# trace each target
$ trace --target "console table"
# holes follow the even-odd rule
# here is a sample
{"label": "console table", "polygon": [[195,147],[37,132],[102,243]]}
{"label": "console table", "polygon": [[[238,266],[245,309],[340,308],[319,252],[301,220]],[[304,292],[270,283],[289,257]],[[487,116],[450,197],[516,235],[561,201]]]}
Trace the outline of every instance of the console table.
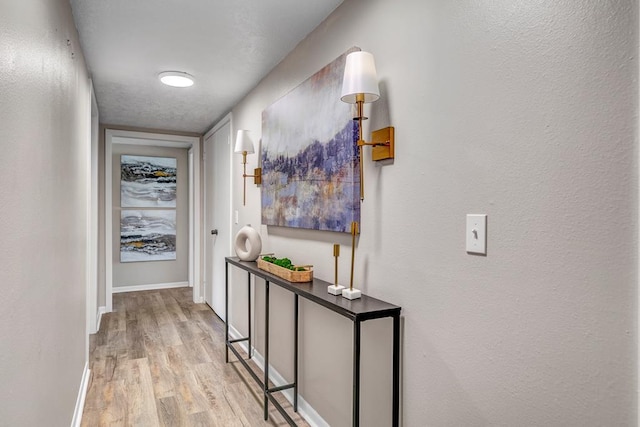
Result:
{"label": "console table", "polygon": [[[291,426],[297,426],[273,395],[274,393],[293,388],[293,409],[297,413],[298,385],[298,304],[299,297],[320,305],[351,320],[353,324],[353,382],[352,405],[352,426],[358,427],[360,423],[360,364],[361,342],[361,323],[367,320],[389,317],[393,319],[392,394],[392,427],[399,427],[400,358],[400,315],[401,307],[364,295],[360,299],[350,300],[329,294],[326,287],[332,284],[315,278],[312,282],[300,283],[292,283],[258,268],[256,262],[241,261],[236,257],[225,257],[225,333],[226,351],[225,362],[229,363],[229,351],[230,349],[261,388],[264,394],[264,419],[268,420],[268,406],[269,400]],[[294,375],[292,383],[280,386],[269,388],[269,285],[276,285],[294,294]],[[233,344],[247,341],[249,351],[248,358],[251,359],[251,275],[265,279],[265,324],[264,379],[259,378]],[[248,336],[236,339],[229,339],[228,307],[229,303],[229,264],[247,272],[248,304]]]}

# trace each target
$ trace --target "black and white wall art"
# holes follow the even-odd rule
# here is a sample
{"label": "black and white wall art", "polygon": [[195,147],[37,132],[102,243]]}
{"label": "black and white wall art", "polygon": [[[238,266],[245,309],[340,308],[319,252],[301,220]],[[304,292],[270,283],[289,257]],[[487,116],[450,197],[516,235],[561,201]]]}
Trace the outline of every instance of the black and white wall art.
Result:
{"label": "black and white wall art", "polygon": [[176,208],[177,158],[121,155],[121,207],[163,207]]}
{"label": "black and white wall art", "polygon": [[176,260],[176,210],[160,210],[121,210],[121,227],[120,262],[126,262],[157,261]]}

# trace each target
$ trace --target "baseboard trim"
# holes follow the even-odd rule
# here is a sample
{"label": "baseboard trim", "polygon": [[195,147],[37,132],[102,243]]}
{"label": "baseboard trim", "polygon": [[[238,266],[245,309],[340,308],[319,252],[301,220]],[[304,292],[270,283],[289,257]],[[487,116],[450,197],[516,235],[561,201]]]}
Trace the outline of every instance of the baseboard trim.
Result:
{"label": "baseboard trim", "polygon": [[82,418],[85,400],[88,388],[90,376],[89,364],[90,363],[86,362],[83,373],[80,386],[75,408],[73,416],[71,423],[71,427],[80,427],[81,425]]}
{"label": "baseboard trim", "polygon": [[156,290],[174,288],[189,287],[188,281],[183,282],[164,283],[154,284],[137,285],[125,286],[114,286],[112,289],[112,293],[116,293],[131,292],[139,291]]}
{"label": "baseboard trim", "polygon": [[[310,404],[304,400],[302,396],[298,395],[298,414],[307,421],[308,424],[312,427],[330,427],[330,424],[326,422]],[[269,369],[270,379],[276,387],[277,386],[284,385],[289,383],[281,374],[270,365]],[[264,358],[253,346],[252,348],[253,360],[260,369],[264,372]],[[232,339],[237,339],[243,336],[233,326],[229,326],[229,334]],[[289,389],[282,392],[286,399],[293,405],[293,389]],[[248,345],[246,341],[239,344],[242,349],[248,353]]]}
{"label": "baseboard trim", "polygon": [[96,325],[96,331],[93,333],[97,333],[100,329],[101,321],[103,314],[107,313],[106,312],[106,307],[104,306],[102,306],[98,308],[97,318]]}

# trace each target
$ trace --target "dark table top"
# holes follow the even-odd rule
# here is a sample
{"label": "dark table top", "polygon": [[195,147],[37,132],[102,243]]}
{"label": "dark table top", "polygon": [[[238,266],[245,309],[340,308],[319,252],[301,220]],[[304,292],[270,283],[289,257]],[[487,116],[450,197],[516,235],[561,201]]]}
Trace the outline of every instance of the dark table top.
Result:
{"label": "dark table top", "polygon": [[340,295],[336,296],[332,295],[327,292],[327,288],[331,283],[315,278],[311,282],[297,283],[293,283],[258,268],[256,262],[241,261],[236,257],[226,257],[225,261],[269,282],[275,284],[304,298],[319,304],[337,313],[354,320],[364,321],[365,320],[386,317],[399,316],[402,307],[400,307],[363,294],[359,299],[351,300],[344,298]]}

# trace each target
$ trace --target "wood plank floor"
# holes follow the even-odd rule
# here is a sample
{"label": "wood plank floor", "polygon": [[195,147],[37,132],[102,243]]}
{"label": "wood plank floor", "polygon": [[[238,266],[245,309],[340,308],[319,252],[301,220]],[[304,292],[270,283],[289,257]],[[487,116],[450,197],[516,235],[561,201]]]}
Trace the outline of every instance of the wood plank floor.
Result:
{"label": "wood plank floor", "polygon": [[[262,391],[230,352],[230,364],[224,363],[224,324],[206,304],[193,304],[191,287],[163,290],[113,294],[114,311],[103,316],[100,331],[90,338],[90,359],[91,379],[85,403],[82,426],[222,426],[226,427],[245,426],[281,426],[288,425],[271,404],[269,420],[265,422],[262,415]],[[281,398],[283,405],[301,427],[309,425],[293,412],[290,404]]]}

